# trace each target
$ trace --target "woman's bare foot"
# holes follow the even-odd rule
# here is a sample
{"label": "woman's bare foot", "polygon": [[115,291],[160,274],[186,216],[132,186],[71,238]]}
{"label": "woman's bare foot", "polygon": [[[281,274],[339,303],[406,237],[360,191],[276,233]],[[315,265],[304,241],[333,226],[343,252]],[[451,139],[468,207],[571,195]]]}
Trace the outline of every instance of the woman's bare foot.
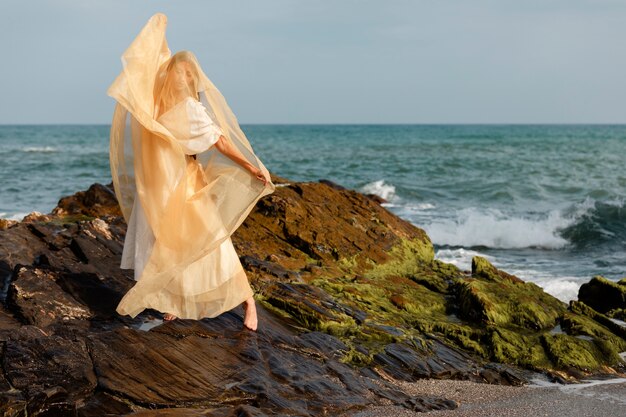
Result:
{"label": "woman's bare foot", "polygon": [[244,326],[250,330],[256,331],[257,327],[257,323],[258,324],[256,308],[254,298],[250,296],[243,304],[243,308],[245,313],[244,320]]}
{"label": "woman's bare foot", "polygon": [[163,317],[163,320],[166,321],[171,321],[176,319],[178,318],[174,315],[169,313],[165,313]]}

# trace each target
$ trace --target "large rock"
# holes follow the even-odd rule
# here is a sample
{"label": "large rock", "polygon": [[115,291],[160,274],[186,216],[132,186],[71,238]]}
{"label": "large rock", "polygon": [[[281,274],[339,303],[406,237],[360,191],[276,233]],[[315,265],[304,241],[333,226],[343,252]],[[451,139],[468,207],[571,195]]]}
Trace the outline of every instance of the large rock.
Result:
{"label": "large rock", "polygon": [[57,206],[52,213],[58,216],[67,216],[69,215],[91,217],[116,216],[121,216],[121,212],[115,194],[112,183],[105,185],[95,183],[89,187],[87,191],[80,191],[73,195],[64,197],[58,202]]}
{"label": "large rock", "polygon": [[[365,405],[372,401],[372,397],[389,398],[397,404],[413,409],[412,398],[395,390],[392,386],[381,381],[377,384],[369,378],[361,376],[352,368],[338,361],[339,352],[332,349],[324,350],[317,346],[342,348],[342,342],[324,334],[308,333],[296,335],[272,316],[260,310],[263,328],[255,333],[238,331],[240,316],[228,312],[217,319],[197,321],[179,320],[146,332],[124,329],[100,333],[89,337],[94,364],[100,386],[108,392],[130,398],[134,403],[149,406],[174,406],[182,404],[200,406],[218,403],[227,404],[252,404],[261,410],[271,410],[288,415],[321,415],[332,410],[339,411]],[[441,399],[433,402],[433,407],[454,408],[454,403]]]}
{"label": "large rock", "polygon": [[121,296],[134,284],[132,270],[118,269],[125,236],[125,222],[116,212],[109,188],[95,184],[86,192],[64,199],[51,215],[31,214],[19,223],[0,225],[0,267],[7,303],[0,315],[0,404],[7,415],[75,415],[86,417],[133,414],[140,416],[173,415],[333,415],[388,400],[416,411],[453,408],[455,404],[442,398],[410,397],[387,382],[390,376],[406,380],[421,378],[454,378],[501,384],[523,384],[528,376],[520,367],[564,378],[624,371],[624,363],[616,352],[623,347],[624,333],[610,318],[581,303],[566,306],[538,288],[496,268],[481,258],[475,258],[472,276],[433,258],[433,247],[424,231],[391,214],[372,199],[327,181],[316,183],[294,183],[275,177],[276,192],[262,199],[232,238],[254,288],[261,321],[257,333],[244,332],[240,307],[215,319],[196,321],[179,320],[149,329],[162,315],[148,310],[132,320],[114,313]]}
{"label": "large rock", "polygon": [[381,272],[415,273],[420,270],[419,264],[431,262],[435,254],[430,240],[424,231],[395,216],[375,202],[354,191],[336,188],[325,183],[283,183],[278,186],[276,192],[259,201],[256,208],[233,236],[233,242],[239,253],[261,260],[268,260],[298,273],[303,280],[307,281],[315,278],[322,267],[325,276],[341,276],[348,270],[353,273],[368,271],[385,266],[386,270]]}
{"label": "large rock", "polygon": [[626,309],[626,279],[616,282],[610,281],[605,278],[600,276],[596,276],[579,288],[578,299],[599,312],[603,313],[607,313],[613,310],[622,310]]}
{"label": "large rock", "polygon": [[[1,355],[0,390],[4,415],[70,415],[91,416],[127,414],[143,407],[200,407],[199,415],[260,415],[277,410],[289,415],[316,415],[345,411],[386,400],[413,410],[445,409],[457,407],[454,402],[439,398],[416,398],[399,391],[374,372],[365,375],[343,362],[349,349],[342,341],[325,333],[292,328],[296,321],[267,312],[259,305],[262,326],[258,333],[242,332],[241,311],[203,322],[179,321],[155,328],[148,332],[137,330],[145,320],[154,319],[155,312],[147,311],[134,320],[117,316],[114,310],[121,297],[132,285],[132,272],[118,269],[126,229],[121,217],[115,217],[106,187],[92,186],[87,192],[63,199],[51,215],[31,214],[23,222],[8,225],[0,231],[0,268],[8,288],[7,303],[10,310],[0,316]],[[248,268],[266,275],[281,275],[286,281],[297,280],[314,269],[309,256],[319,250],[320,257],[334,263],[339,251],[321,249],[312,233],[293,240],[298,248],[291,246],[294,254],[303,248],[304,270],[285,267],[274,258],[243,252],[242,259]],[[400,221],[396,226],[414,234],[403,236],[413,240],[421,258],[432,258],[432,247],[424,233]],[[390,247],[402,241],[394,235],[386,237]],[[373,249],[374,256],[387,257],[384,251]],[[188,408],[177,415],[192,415]],[[145,415],[155,414],[147,409]]]}

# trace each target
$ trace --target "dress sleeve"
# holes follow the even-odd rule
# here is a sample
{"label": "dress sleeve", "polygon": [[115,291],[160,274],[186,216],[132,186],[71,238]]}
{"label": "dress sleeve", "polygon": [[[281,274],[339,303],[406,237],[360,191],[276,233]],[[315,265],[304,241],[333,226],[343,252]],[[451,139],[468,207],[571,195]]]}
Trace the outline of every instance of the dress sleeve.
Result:
{"label": "dress sleeve", "polygon": [[189,99],[187,107],[187,112],[189,120],[190,130],[190,134],[188,139],[179,142],[183,148],[184,152],[189,155],[201,153],[207,150],[217,142],[223,133],[220,127],[211,119],[202,103]]}

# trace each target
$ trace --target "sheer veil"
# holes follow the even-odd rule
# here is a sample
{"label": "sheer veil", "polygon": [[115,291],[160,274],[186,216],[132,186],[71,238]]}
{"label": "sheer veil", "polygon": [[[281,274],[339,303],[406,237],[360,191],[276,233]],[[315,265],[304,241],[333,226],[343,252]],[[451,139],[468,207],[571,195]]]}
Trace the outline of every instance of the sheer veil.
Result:
{"label": "sheer veil", "polygon": [[[268,180],[265,185],[242,167],[225,156],[213,147],[196,157],[202,167],[199,173],[190,169],[190,157],[185,155],[174,132],[189,129],[187,120],[179,120],[180,126],[167,129],[157,121],[160,115],[175,104],[166,96],[168,82],[166,69],[170,63],[171,55],[165,36],[167,17],[161,13],[153,15],[122,56],[123,70],[106,92],[117,101],[110,131],[110,162],[114,188],[125,219],[129,221],[135,198],[139,199],[155,238],[155,243],[146,265],[137,283],[128,293],[117,311],[135,317],[143,308],[137,300],[143,294],[156,292],[164,288],[189,265],[215,249],[239,227],[259,199],[275,190],[268,171],[256,155],[223,96],[204,73],[194,56],[190,54],[191,67],[197,76],[195,96],[206,108],[209,115],[222,131],[224,136],[238,149],[250,163],[260,169]],[[193,287],[180,291],[193,294]]]}

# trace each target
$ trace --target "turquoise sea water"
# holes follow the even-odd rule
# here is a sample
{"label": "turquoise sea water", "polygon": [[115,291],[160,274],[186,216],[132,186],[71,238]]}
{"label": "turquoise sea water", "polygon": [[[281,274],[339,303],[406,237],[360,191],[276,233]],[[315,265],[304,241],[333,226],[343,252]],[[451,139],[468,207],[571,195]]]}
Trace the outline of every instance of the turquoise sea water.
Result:
{"label": "turquoise sea water", "polygon": [[[376,193],[389,201],[385,206],[391,211],[425,229],[435,244],[438,258],[468,270],[473,255],[480,254],[489,258],[498,266],[525,279],[536,282],[562,300],[575,299],[579,285],[598,273],[614,280],[626,275],[626,126],[537,125],[242,125],[244,130],[258,155],[273,173],[295,181],[316,181],[323,178],[360,191]],[[0,217],[19,218],[31,211],[49,212],[61,196],[86,188],[93,182],[109,183],[110,179],[108,160],[108,126],[0,126]]]}

